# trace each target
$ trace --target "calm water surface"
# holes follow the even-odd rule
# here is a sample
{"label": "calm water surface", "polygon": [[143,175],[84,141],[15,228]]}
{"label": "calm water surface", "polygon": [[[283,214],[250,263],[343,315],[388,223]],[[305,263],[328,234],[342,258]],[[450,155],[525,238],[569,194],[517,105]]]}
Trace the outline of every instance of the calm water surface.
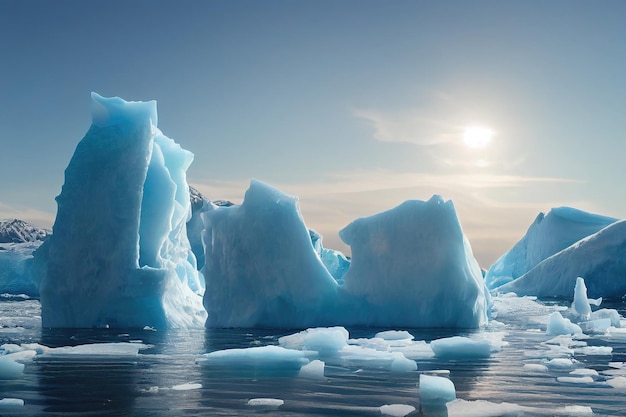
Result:
{"label": "calm water surface", "polygon": [[[21,398],[26,404],[22,407],[0,408],[0,416],[243,416],[380,416],[379,407],[386,404],[407,404],[416,407],[414,415],[441,416],[447,413],[425,410],[421,414],[417,384],[420,372],[447,368],[456,387],[457,399],[508,402],[540,409],[537,415],[554,415],[566,405],[591,406],[595,416],[626,416],[626,392],[614,389],[603,383],[611,371],[609,362],[626,361],[626,340],[607,340],[600,335],[585,341],[591,346],[613,346],[613,355],[597,356],[575,355],[579,366],[597,370],[601,374],[592,385],[557,383],[557,376],[567,376],[568,371],[550,371],[546,373],[530,373],[523,370],[524,363],[541,361],[536,357],[546,336],[539,330],[541,326],[529,319],[527,315],[510,312],[497,318],[506,324],[490,331],[505,331],[508,345],[488,359],[455,361],[434,359],[418,360],[418,371],[398,374],[373,367],[326,366],[324,381],[292,377],[252,375],[239,372],[217,372],[198,365],[195,360],[203,353],[223,349],[277,344],[278,337],[296,332],[281,330],[202,330],[157,332],[146,330],[123,332],[115,330],[41,330],[39,321],[40,307],[36,300],[0,301],[0,343],[39,343],[52,347],[101,342],[139,341],[153,346],[135,357],[111,359],[49,359],[38,357],[27,364],[22,379],[0,381],[0,398]],[[469,333],[440,330],[432,331],[405,329],[410,331],[418,341]],[[283,399],[285,404],[278,409],[256,408],[246,405],[249,399],[262,397]],[[349,329],[351,338],[372,337],[381,329],[360,328]],[[202,388],[190,390],[172,390],[174,386],[188,383],[201,384]]]}

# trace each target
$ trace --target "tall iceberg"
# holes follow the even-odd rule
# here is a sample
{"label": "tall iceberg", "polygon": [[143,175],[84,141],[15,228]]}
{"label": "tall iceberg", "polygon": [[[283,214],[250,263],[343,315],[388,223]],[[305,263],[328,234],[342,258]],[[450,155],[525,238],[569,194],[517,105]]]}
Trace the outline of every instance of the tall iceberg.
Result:
{"label": "tall iceberg", "polygon": [[360,314],[359,323],[376,326],[428,327],[449,327],[472,328],[479,327],[487,322],[488,298],[479,266],[473,255],[470,244],[463,233],[452,201],[444,202],[440,196],[435,195],[428,201],[409,200],[392,209],[367,218],[357,219],[340,231],[340,238],[353,249],[351,264],[344,278],[346,296],[357,301]]}
{"label": "tall iceberg", "polygon": [[186,222],[190,217],[190,200],[186,171],[193,159],[193,154],[183,149],[158,129],[156,102],[127,102],[119,98],[104,98],[92,92],[93,122],[88,132],[78,145],[65,173],[65,183],[57,199],[58,209],[52,235],[36,254],[42,264],[40,282],[43,327],[141,327],[168,328],[202,326],[206,317],[201,301],[202,283],[186,233]]}
{"label": "tall iceberg", "polygon": [[490,267],[485,276],[487,286],[491,289],[499,287],[520,277],[528,272],[542,261],[582,239],[597,232],[618,220],[617,219],[587,212],[569,207],[560,207],[549,210],[548,214],[540,213],[531,225],[522,239],[515,244],[510,250],[503,255]]}

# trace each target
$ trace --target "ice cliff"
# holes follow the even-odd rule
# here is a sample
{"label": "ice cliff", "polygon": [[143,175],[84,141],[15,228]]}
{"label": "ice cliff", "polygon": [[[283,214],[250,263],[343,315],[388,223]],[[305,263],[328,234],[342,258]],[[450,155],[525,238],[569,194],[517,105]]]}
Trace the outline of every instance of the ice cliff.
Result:
{"label": "ice cliff", "polygon": [[578,277],[583,277],[590,297],[621,298],[626,294],[626,243],[626,219],[611,224],[596,233],[586,237],[544,260],[519,278],[499,288],[500,292],[514,292],[520,295],[533,295],[541,297],[554,297],[564,299],[569,299]]}
{"label": "ice cliff", "polygon": [[[540,213],[531,225],[522,239],[503,255],[490,267],[485,276],[486,283],[490,289],[499,287],[525,274],[545,259],[568,247],[581,239],[593,234],[616,221],[617,219],[600,215],[593,214],[569,207],[552,208],[547,214]],[[574,281],[576,276],[572,277]]]}
{"label": "ice cliff", "polygon": [[342,240],[351,246],[352,254],[351,266],[344,277],[344,289],[348,299],[357,300],[359,317],[351,319],[356,324],[380,326],[431,327],[477,327],[486,323],[488,303],[481,271],[473,255],[469,242],[463,234],[453,203],[449,201],[444,202],[440,196],[434,196],[428,201],[407,201],[392,209],[367,218],[357,219],[339,232]]}
{"label": "ice cliff", "polygon": [[432,327],[478,327],[487,322],[487,301],[481,272],[462,231],[453,205],[437,196],[428,201],[408,201],[393,209],[368,218],[356,220],[340,232],[340,237],[352,247],[352,263],[343,277],[344,284],[334,278],[314,246],[317,242],[306,227],[298,209],[297,200],[266,184],[253,180],[242,204],[225,207],[212,206],[205,214],[206,278],[205,307],[208,312],[207,327],[273,327],[302,328],[314,325],[354,325]]}
{"label": "ice cliff", "polygon": [[65,183],[57,199],[58,209],[52,235],[36,254],[42,266],[40,287],[43,327],[145,327],[164,328],[202,326],[206,316],[199,293],[203,284],[186,233],[186,223],[191,214],[189,190],[186,180],[186,171],[194,156],[165,135],[157,127],[156,102],[127,102],[119,98],[104,98],[94,93],[92,97],[93,122],[88,132],[78,145],[65,173]]}

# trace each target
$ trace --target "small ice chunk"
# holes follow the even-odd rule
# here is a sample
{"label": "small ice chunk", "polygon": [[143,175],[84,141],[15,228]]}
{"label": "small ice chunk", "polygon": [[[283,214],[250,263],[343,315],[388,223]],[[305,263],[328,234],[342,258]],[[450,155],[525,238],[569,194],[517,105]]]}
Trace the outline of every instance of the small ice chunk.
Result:
{"label": "small ice chunk", "polygon": [[274,408],[278,408],[284,404],[284,400],[280,399],[270,398],[253,398],[246,403],[250,406],[261,407]]}
{"label": "small ice chunk", "polygon": [[309,363],[303,366],[300,370],[298,376],[305,378],[314,379],[324,379],[324,375],[325,363],[320,360],[314,360]]}
{"label": "small ice chunk", "polygon": [[561,376],[563,377],[557,377],[557,381],[561,383],[574,384],[593,384],[594,382],[593,378],[591,376],[575,377]]}
{"label": "small ice chunk", "polygon": [[544,373],[548,371],[548,369],[545,365],[539,364],[525,364],[522,369],[526,372],[540,373]]}
{"label": "small ice chunk", "polygon": [[491,345],[486,341],[477,341],[466,337],[456,336],[452,337],[433,340],[430,345],[436,357],[448,359],[477,358],[488,358],[491,354]]}
{"label": "small ice chunk", "polygon": [[388,331],[378,332],[375,336],[375,338],[379,338],[390,341],[401,340],[412,340],[415,338],[409,332],[405,331],[390,330]]}
{"label": "small ice chunk", "polygon": [[617,377],[610,379],[606,381],[606,384],[612,387],[613,388],[621,390],[626,390],[626,377],[618,376]]}
{"label": "small ice chunk", "polygon": [[71,346],[67,346],[55,348],[49,348],[43,352],[43,356],[47,357],[90,356],[111,356],[116,357],[133,356],[137,356],[139,351],[150,348],[150,345],[135,343],[118,342],[120,343],[99,343]]}
{"label": "small ice chunk", "polygon": [[444,377],[421,374],[419,380],[419,393],[420,401],[425,404],[443,404],[456,399],[456,393],[454,383],[449,379]]}
{"label": "small ice chunk", "polygon": [[16,379],[22,376],[23,372],[25,366],[10,359],[0,358],[0,379]]}
{"label": "small ice chunk", "polygon": [[574,366],[575,362],[574,360],[567,358],[555,358],[548,361],[546,362],[546,366],[551,369],[570,369]]}
{"label": "small ice chunk", "polygon": [[590,356],[607,356],[612,354],[613,348],[609,346],[584,346],[586,347],[576,348],[574,353]]}
{"label": "small ice chunk", "polygon": [[583,368],[579,368],[574,370],[569,373],[570,375],[583,376],[599,376],[598,372],[594,369]]}
{"label": "small ice chunk", "polygon": [[340,350],[348,344],[349,334],[347,330],[343,327],[329,327],[327,328],[310,328],[295,334],[284,336],[279,338],[279,345],[285,348],[299,350],[309,350],[316,351],[323,356],[335,355]]}
{"label": "small ice chunk", "polygon": [[574,292],[574,300],[572,304],[572,310],[576,315],[584,320],[589,320],[591,313],[591,309],[589,301],[587,295],[587,289],[583,277],[578,277],[576,281]]}
{"label": "small ice chunk", "polygon": [[553,312],[548,319],[548,324],[546,332],[547,335],[552,335],[552,336],[568,334],[575,334],[582,333],[582,329],[577,325],[573,323],[568,319],[563,317],[559,312]]}
{"label": "small ice chunk", "polygon": [[173,386],[171,390],[180,391],[184,391],[200,389],[202,388],[202,384],[198,383],[184,383],[186,384],[181,384]]}
{"label": "small ice chunk", "polygon": [[497,417],[506,415],[519,416],[524,415],[524,408],[520,405],[512,403],[495,403],[483,400],[469,401],[458,399],[446,404],[448,413],[448,417]]}
{"label": "small ice chunk", "polygon": [[612,323],[610,318],[601,318],[599,319],[591,320],[584,322],[580,323],[580,327],[586,332],[593,332],[597,333],[604,332],[610,327],[611,327]]}
{"label": "small ice chunk", "polygon": [[591,313],[590,319],[593,320],[605,319],[608,318],[611,322],[611,326],[618,328],[621,327],[621,317],[618,311],[614,309],[601,309]]}
{"label": "small ice chunk", "polygon": [[4,408],[5,407],[19,407],[24,406],[24,401],[23,399],[13,398],[2,398],[4,399],[0,399],[0,407]]}
{"label": "small ice chunk", "polygon": [[413,406],[404,404],[392,404],[390,405],[384,405],[380,407],[380,414],[395,417],[403,417],[417,410]]}

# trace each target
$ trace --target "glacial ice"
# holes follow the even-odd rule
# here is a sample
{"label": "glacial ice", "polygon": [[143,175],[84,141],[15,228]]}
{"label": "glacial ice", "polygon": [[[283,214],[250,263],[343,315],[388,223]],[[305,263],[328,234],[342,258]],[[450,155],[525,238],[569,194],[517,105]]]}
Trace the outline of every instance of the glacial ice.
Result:
{"label": "glacial ice", "polygon": [[[515,244],[510,250],[503,255],[490,267],[485,276],[485,281],[490,289],[497,288],[527,273],[542,261],[584,238],[597,232],[618,220],[617,219],[590,213],[568,207],[552,208],[547,214],[540,213],[531,225],[522,239]],[[572,277],[581,276],[586,276],[581,273]],[[531,292],[526,294],[539,295]],[[514,290],[501,290],[505,292]]]}
{"label": "glacial ice", "polygon": [[328,324],[340,318],[333,318],[338,286],[314,250],[309,233],[297,207],[297,199],[259,181],[252,180],[241,205],[226,207],[211,206],[204,215],[206,256],[204,273],[206,281],[204,305],[208,313],[207,327],[267,327],[302,328]]}
{"label": "glacial ice", "polygon": [[444,202],[440,196],[434,196],[428,201],[407,201],[392,209],[369,217],[355,220],[339,232],[341,239],[351,247],[352,255],[350,268],[344,277],[344,293],[349,300],[356,300],[356,305],[343,315],[356,311],[360,315],[344,322],[377,326],[476,328],[487,322],[488,300],[481,271],[473,255],[469,242],[463,233],[452,201]]}
{"label": "glacial ice", "polygon": [[340,232],[340,237],[352,247],[352,260],[345,276],[326,266],[318,251],[322,243],[305,225],[297,205],[297,199],[257,180],[252,180],[241,205],[219,207],[212,205],[204,215],[206,256],[204,274],[206,281],[204,305],[208,313],[207,327],[264,327],[297,328],[325,325],[349,325],[472,328],[479,327],[487,322],[488,298],[480,270],[460,226],[453,204],[435,196],[428,201],[408,201],[395,208],[368,218],[357,219]]}
{"label": "glacial ice", "polygon": [[200,295],[202,284],[186,233],[186,223],[191,214],[189,191],[185,173],[193,158],[192,154],[161,133],[157,126],[156,102],[127,102],[119,98],[104,98],[92,92],[93,124],[80,142],[65,172],[65,181],[61,194],[57,197],[58,209],[52,235],[35,254],[43,266],[40,286],[43,327],[152,327],[156,328],[201,327],[206,317]]}
{"label": "glacial ice", "polygon": [[618,299],[626,295],[626,280],[622,277],[626,276],[626,257],[622,256],[626,249],[626,219],[612,223],[596,233],[588,236],[537,264],[534,268],[515,280],[498,289],[505,292],[512,291],[519,295],[535,295],[541,297],[554,297],[562,299],[569,299],[577,277],[584,277],[589,296]]}

